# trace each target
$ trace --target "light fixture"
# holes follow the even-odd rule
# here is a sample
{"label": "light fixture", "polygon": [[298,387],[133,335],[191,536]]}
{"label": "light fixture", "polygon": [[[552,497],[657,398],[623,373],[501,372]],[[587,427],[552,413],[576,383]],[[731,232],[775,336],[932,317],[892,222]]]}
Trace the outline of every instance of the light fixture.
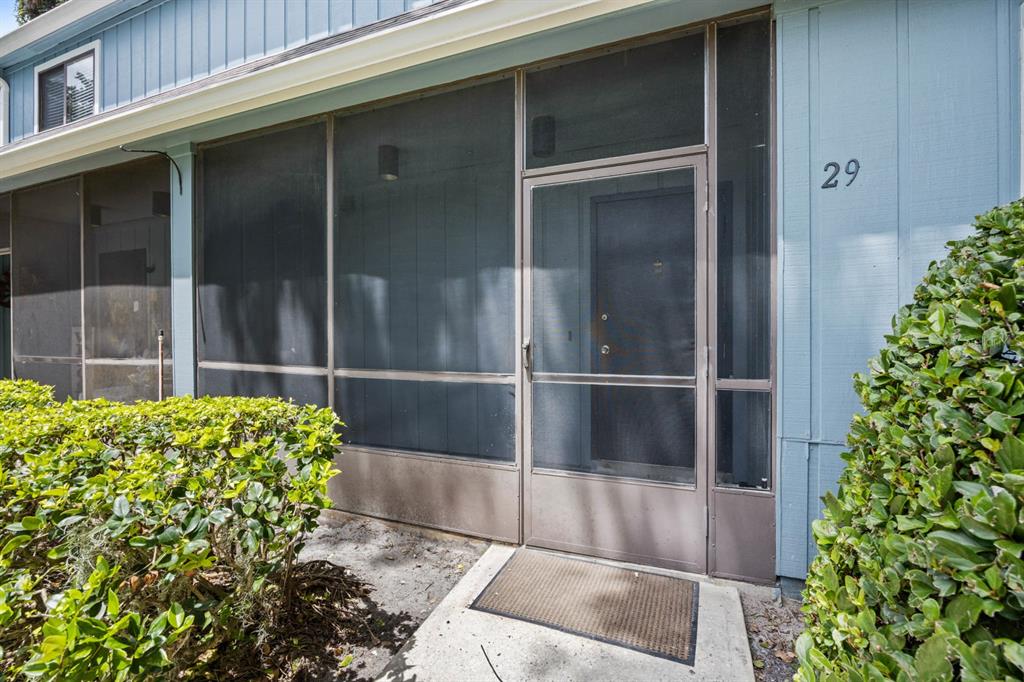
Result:
{"label": "light fixture", "polygon": [[551,114],[533,117],[531,124],[532,155],[535,157],[544,158],[551,156],[555,151],[556,120]]}
{"label": "light fixture", "polygon": [[102,207],[99,205],[91,204],[88,211],[89,217],[89,226],[96,228],[101,227],[103,223],[102,218]]}
{"label": "light fixture", "polygon": [[387,181],[393,181],[399,179],[399,151],[397,147],[393,145],[383,144],[378,147],[378,173],[380,178]]}
{"label": "light fixture", "polygon": [[160,217],[170,217],[171,211],[171,200],[169,192],[159,191],[152,191],[152,215]]}

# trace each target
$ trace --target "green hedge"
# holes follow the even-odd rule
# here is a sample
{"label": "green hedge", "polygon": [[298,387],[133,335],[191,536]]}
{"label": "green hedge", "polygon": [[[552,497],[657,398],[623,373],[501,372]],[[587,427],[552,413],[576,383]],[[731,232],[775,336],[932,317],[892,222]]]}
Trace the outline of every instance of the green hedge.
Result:
{"label": "green hedge", "polygon": [[334,413],[271,399],[227,398],[174,398],[158,403],[117,404],[100,400],[54,403],[50,391],[29,382],[0,382],[0,622],[0,671],[48,679],[138,679],[200,676],[216,663],[218,655],[243,639],[252,640],[267,612],[288,596],[290,570],[306,534],[315,528],[320,510],[330,505],[326,491],[339,441]]}
{"label": "green hedge", "polygon": [[1021,419],[1024,412],[1024,341],[1021,308],[1024,298],[1024,203],[1017,202],[977,218],[975,234],[952,245],[948,258],[930,267],[911,304],[898,311],[885,347],[870,364],[870,374],[854,378],[865,412],[853,418],[838,495],[826,497],[824,519],[813,524],[820,554],[811,565],[804,597],[808,628],[797,644],[801,680],[1020,680],[1024,671],[1024,463]]}
{"label": "green hedge", "polygon": [[1,380],[0,385],[0,411],[6,411],[17,410],[30,407],[44,407],[54,404],[54,395],[52,387],[39,384],[35,382],[26,380]]}

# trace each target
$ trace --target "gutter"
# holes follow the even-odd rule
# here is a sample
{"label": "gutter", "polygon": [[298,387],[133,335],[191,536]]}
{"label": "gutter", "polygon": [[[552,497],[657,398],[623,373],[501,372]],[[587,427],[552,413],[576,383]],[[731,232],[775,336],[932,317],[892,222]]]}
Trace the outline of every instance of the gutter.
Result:
{"label": "gutter", "polygon": [[[294,54],[305,48],[305,53],[256,69],[250,64],[246,72],[231,78],[233,72],[223,72],[172,91],[85,119],[75,124],[28,138],[0,148],[0,178],[18,175],[141,140],[371,78],[648,3],[654,0],[474,0],[427,13],[415,20],[399,22],[311,52],[307,44],[287,54]],[[69,4],[80,3],[84,0],[70,0]]]}

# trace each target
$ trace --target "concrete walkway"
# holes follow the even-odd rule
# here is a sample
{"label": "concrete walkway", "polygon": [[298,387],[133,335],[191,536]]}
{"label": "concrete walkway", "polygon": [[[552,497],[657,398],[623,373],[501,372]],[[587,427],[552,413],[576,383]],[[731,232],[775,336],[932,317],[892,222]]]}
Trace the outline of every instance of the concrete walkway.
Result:
{"label": "concrete walkway", "polygon": [[740,682],[754,678],[739,595],[734,587],[719,585],[704,577],[661,571],[667,575],[678,575],[701,582],[695,662],[693,667],[527,622],[468,609],[471,603],[512,555],[514,547],[493,544],[438,606],[388,665],[379,679],[391,682],[498,682],[522,682],[528,680],[568,680],[584,682],[635,680],[696,680]]}

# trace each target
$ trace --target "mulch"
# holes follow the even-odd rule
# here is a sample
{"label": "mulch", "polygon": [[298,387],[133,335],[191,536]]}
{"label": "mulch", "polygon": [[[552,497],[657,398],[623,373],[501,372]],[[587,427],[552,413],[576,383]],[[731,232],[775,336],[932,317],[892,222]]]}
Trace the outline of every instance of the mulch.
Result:
{"label": "mulch", "polygon": [[372,588],[345,568],[324,560],[315,560],[295,565],[293,569],[293,594],[277,608],[269,610],[270,616],[257,632],[254,627],[247,644],[233,643],[218,653],[203,677],[220,680],[273,680],[285,682],[342,681],[359,677],[353,665],[352,649],[369,647],[382,648],[393,654],[397,652],[415,629],[416,624],[408,613],[389,613],[380,608],[372,598]]}

